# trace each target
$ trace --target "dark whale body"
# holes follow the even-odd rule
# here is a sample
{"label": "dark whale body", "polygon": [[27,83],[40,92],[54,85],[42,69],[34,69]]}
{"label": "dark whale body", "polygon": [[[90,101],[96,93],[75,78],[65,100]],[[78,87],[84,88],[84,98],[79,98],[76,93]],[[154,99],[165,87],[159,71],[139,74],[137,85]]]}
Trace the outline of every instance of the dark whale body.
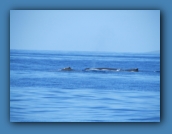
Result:
{"label": "dark whale body", "polygon": [[123,71],[134,72],[138,72],[138,68],[129,69],[125,69],[113,68],[85,68],[84,71]]}
{"label": "dark whale body", "polygon": [[138,68],[133,68],[135,69],[127,69],[124,71],[134,72],[138,72],[139,71]]}
{"label": "dark whale body", "polygon": [[[138,72],[138,68],[126,69],[112,68],[86,68],[82,71],[117,71],[115,72],[122,71],[134,72]],[[66,67],[66,68],[61,69],[61,71],[70,71],[74,70],[70,67]]]}
{"label": "dark whale body", "polygon": [[70,71],[74,70],[70,67],[67,67],[60,70],[64,71]]}

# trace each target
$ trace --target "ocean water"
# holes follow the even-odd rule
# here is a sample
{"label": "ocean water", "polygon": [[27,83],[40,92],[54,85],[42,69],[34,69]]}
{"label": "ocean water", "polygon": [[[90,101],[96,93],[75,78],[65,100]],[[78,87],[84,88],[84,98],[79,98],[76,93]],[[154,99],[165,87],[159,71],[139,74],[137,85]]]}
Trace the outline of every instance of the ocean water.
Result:
{"label": "ocean water", "polygon": [[[70,52],[52,51],[10,50],[10,121],[13,122],[160,122],[160,55],[156,54],[143,54],[121,53],[85,52]],[[140,72],[112,71],[84,71],[85,68],[91,68],[99,67],[116,68],[128,69],[133,68],[138,68]],[[61,71],[62,68],[71,66],[74,70],[72,71]]]}

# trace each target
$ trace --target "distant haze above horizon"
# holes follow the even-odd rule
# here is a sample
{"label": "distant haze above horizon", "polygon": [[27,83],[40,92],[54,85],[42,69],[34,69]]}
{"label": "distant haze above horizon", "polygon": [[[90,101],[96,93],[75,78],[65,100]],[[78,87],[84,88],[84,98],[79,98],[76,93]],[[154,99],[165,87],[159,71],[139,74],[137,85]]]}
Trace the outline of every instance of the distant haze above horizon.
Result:
{"label": "distant haze above horizon", "polygon": [[77,51],[84,51],[125,52],[143,53],[144,52],[160,52],[160,10],[10,10],[10,49],[37,50]]}

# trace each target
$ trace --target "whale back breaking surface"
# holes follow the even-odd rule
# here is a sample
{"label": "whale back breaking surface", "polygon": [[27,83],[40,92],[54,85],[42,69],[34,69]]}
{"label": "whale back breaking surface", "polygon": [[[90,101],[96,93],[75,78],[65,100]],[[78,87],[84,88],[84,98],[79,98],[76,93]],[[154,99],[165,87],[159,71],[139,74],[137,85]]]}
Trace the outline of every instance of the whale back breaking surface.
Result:
{"label": "whale back breaking surface", "polygon": [[[139,71],[138,68],[127,69],[115,68],[86,68],[83,70],[81,71],[112,71],[117,72],[121,71],[134,72],[138,72]],[[61,71],[72,71],[75,70],[70,67],[66,67],[66,68],[61,69]]]}
{"label": "whale back breaking surface", "polygon": [[74,70],[70,67],[66,67],[66,68],[61,69],[61,71],[70,71]]}

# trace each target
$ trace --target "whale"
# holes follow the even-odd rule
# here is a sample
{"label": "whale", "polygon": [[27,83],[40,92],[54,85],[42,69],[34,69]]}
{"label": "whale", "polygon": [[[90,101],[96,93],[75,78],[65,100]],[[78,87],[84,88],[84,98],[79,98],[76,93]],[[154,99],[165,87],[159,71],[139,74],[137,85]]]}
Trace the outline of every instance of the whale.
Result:
{"label": "whale", "polygon": [[138,68],[133,68],[135,69],[127,69],[123,71],[135,72],[138,72],[139,71]]}
{"label": "whale", "polygon": [[74,70],[70,67],[67,67],[60,70],[64,71],[70,71]]}
{"label": "whale", "polygon": [[113,68],[85,68],[84,71],[122,71],[133,72],[137,72],[140,70],[137,68],[127,69]]}
{"label": "whale", "polygon": [[[122,71],[133,72],[137,72],[140,70],[137,68],[126,69],[116,68],[86,68],[82,71],[117,71],[115,72]],[[70,67],[66,67],[66,68],[61,69],[61,71],[70,71],[74,70]]]}

